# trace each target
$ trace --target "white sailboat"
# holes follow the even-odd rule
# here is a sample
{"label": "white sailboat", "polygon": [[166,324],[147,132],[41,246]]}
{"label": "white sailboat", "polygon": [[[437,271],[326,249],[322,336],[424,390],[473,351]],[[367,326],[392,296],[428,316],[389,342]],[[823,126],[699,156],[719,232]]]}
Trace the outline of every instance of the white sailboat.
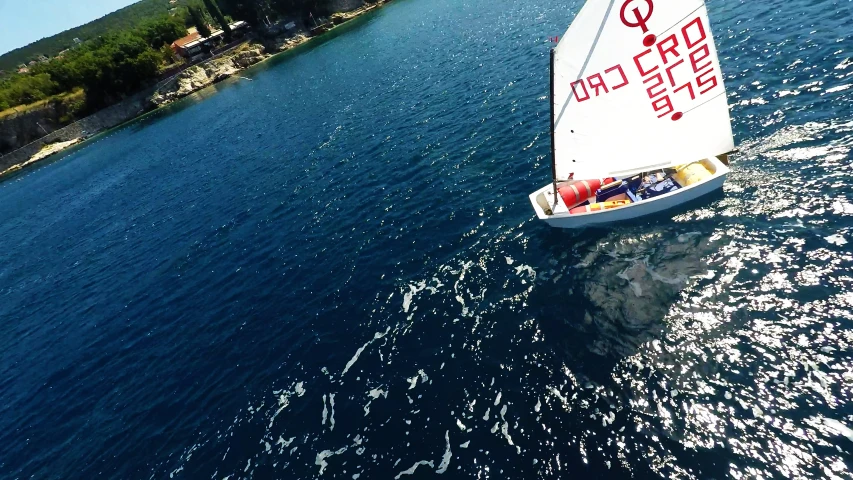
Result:
{"label": "white sailboat", "polygon": [[735,150],[725,87],[704,0],[588,0],[551,53],[552,183],[529,195],[538,218],[555,227],[576,228],[626,220],[658,213],[720,189],[729,172],[727,155]]}

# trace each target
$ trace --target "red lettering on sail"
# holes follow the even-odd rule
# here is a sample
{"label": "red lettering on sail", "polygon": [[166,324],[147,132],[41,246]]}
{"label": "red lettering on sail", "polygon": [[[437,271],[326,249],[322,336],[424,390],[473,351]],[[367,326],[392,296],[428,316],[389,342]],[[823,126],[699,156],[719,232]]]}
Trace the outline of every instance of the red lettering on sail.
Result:
{"label": "red lettering on sail", "polygon": [[607,74],[614,71],[618,71],[621,77],[622,83],[615,86],[611,86],[612,90],[616,90],[625,86],[629,83],[627,78],[621,66],[617,64],[616,66],[610,68],[605,70],[605,74]]}
{"label": "red lettering on sail", "polygon": [[[582,79],[571,83],[570,85],[574,94],[575,98],[578,102],[582,102],[590,99],[590,96]],[[582,99],[578,95],[577,87],[578,83],[582,87],[584,96]]]}
{"label": "red lettering on sail", "polygon": [[[707,59],[710,55],[710,51],[706,43],[689,54],[694,73],[698,73],[706,68],[712,64],[710,61],[702,65],[698,65],[700,61]],[[702,56],[700,57],[696,55],[702,51]]]}
{"label": "red lettering on sail", "polygon": [[[710,84],[711,85],[703,90],[700,90],[700,94],[704,94],[712,89],[718,85],[717,77],[713,69],[709,69],[709,70],[701,74],[697,78],[697,85],[700,87]],[[707,74],[711,74],[710,78]]]}
{"label": "red lettering on sail", "polygon": [[[667,56],[668,53],[675,57],[679,57],[680,56],[676,49],[678,42],[675,34],[665,38],[664,40],[657,44],[657,48],[661,58],[665,64],[669,63]],[[669,44],[669,46],[665,45]]]}
{"label": "red lettering on sail", "polygon": [[[683,117],[683,113],[696,106],[697,97],[705,94],[723,83],[718,77],[720,71],[711,58],[710,37],[700,15],[690,20],[674,33],[664,38],[653,47],[647,48],[633,57],[636,70],[641,77],[653,110],[659,118],[672,114],[670,119],[677,121]],[[653,48],[657,48],[657,55],[649,55]],[[666,81],[662,73],[666,71]],[[690,67],[686,66],[688,58]]]}
{"label": "red lettering on sail", "polygon": [[639,6],[635,7],[631,10],[633,18],[633,20],[629,19],[627,13],[628,7],[636,0],[625,0],[620,10],[620,19],[624,25],[630,28],[640,27],[643,33],[647,33],[648,31],[647,23],[651,18],[654,9],[653,0],[645,0],[646,7],[645,16],[640,10]]}
{"label": "red lettering on sail", "polygon": [[588,100],[594,96],[597,97],[607,94],[614,90],[621,88],[629,84],[629,80],[621,66],[618,64],[605,70],[604,73],[596,73],[589,76],[585,79],[580,79],[570,84],[576,100],[580,102]]}
{"label": "red lettering on sail", "polygon": [[[721,72],[712,55],[712,39],[701,15],[681,22],[682,26],[674,28],[672,33],[658,41],[652,32],[643,40],[650,40],[642,51],[632,57],[635,70],[629,67],[627,71],[619,63],[601,72],[594,73],[570,83],[576,102],[582,102],[610,94],[630,84],[631,80],[638,74],[649,99],[651,109],[658,118],[667,117],[677,122],[688,112],[701,104],[701,96],[713,91],[718,85],[722,85]],[[623,3],[623,23],[632,28],[645,28],[646,19],[641,9],[643,0],[628,0]],[[651,17],[652,0],[647,0],[649,7],[647,16]]]}
{"label": "red lettering on sail", "polygon": [[664,112],[659,114],[656,118],[660,118],[673,112],[674,108],[670,98],[668,95],[666,95],[651,103],[656,113],[666,109]]}
{"label": "red lettering on sail", "polygon": [[604,93],[610,93],[602,78],[601,74],[596,73],[588,77],[587,80],[590,88],[595,90],[595,97],[599,96],[599,89],[603,88]]}
{"label": "red lettering on sail", "polygon": [[[686,42],[688,48],[692,48],[707,38],[705,30],[700,17],[698,17],[684,26],[681,30]],[[694,26],[696,27],[695,40],[691,38],[691,36],[688,31]]]}
{"label": "red lettering on sail", "polygon": [[658,96],[666,92],[666,86],[657,91],[653,91],[654,89],[664,84],[663,79],[661,74],[658,73],[642,81],[644,84],[654,80],[657,82],[649,86],[646,90],[648,95],[651,100]]}
{"label": "red lettering on sail", "polygon": [[692,83],[689,82],[679,87],[674,90],[674,93],[677,93],[682,90],[686,88],[688,89],[688,92],[692,101],[693,100],[695,99],[695,95],[693,90]]}
{"label": "red lettering on sail", "polygon": [[648,49],[643,52],[639,54],[634,57],[634,62],[640,75],[644,77],[649,74],[657,70],[658,66],[655,66],[649,70],[645,70],[641,64],[640,59],[647,54],[651,53],[651,49]]}
{"label": "red lettering on sail", "polygon": [[679,61],[670,66],[666,68],[667,75],[671,86],[675,87],[676,86],[676,82],[672,71],[678,66],[685,62],[682,58]]}

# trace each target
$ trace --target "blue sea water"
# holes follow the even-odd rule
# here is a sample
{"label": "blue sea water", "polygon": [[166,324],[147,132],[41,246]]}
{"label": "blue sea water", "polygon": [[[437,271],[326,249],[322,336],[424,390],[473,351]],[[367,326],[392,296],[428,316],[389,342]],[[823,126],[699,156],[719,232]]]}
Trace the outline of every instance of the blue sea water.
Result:
{"label": "blue sea water", "polygon": [[491,478],[853,478],[853,289],[851,151],[853,147],[853,2],[838,0],[710,1],[708,5],[723,67],[739,152],[723,195],[656,221],[578,233],[553,230],[534,220],[526,195],[549,180],[548,37],[564,31],[581,2],[482,0],[399,0],[324,39],[112,132],[0,185],[0,478],[336,478],[340,479]]}

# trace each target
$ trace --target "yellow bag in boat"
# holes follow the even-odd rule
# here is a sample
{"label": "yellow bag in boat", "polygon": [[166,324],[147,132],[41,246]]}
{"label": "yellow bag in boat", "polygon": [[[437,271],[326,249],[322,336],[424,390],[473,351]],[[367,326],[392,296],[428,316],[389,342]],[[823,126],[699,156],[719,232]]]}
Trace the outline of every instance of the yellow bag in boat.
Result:
{"label": "yellow bag in boat", "polygon": [[704,165],[704,162],[696,162],[675,168],[679,171],[672,176],[673,180],[683,187],[703,182],[714,174]]}
{"label": "yellow bag in boat", "polygon": [[576,207],[570,210],[570,214],[586,213],[590,212],[595,211],[605,210],[625,206],[631,204],[631,200],[626,200],[604,201],[606,202],[593,203],[588,205]]}

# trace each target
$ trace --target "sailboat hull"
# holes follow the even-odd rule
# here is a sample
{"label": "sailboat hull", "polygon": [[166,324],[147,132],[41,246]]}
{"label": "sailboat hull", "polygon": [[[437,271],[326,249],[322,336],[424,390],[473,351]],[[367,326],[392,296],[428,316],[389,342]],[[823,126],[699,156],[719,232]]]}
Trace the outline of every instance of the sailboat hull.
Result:
{"label": "sailboat hull", "polygon": [[556,206],[549,215],[537,199],[541,199],[540,194],[544,195],[546,202],[550,209],[553,204],[553,185],[548,185],[532,193],[529,197],[537,217],[553,227],[562,228],[582,228],[592,226],[607,226],[615,223],[647,217],[651,219],[657,214],[680,206],[721,189],[729,172],[729,168],[716,158],[709,158],[707,163],[715,168],[713,174],[703,181],[654,198],[641,201],[617,208],[605,210],[571,214],[565,204],[558,198]]}

